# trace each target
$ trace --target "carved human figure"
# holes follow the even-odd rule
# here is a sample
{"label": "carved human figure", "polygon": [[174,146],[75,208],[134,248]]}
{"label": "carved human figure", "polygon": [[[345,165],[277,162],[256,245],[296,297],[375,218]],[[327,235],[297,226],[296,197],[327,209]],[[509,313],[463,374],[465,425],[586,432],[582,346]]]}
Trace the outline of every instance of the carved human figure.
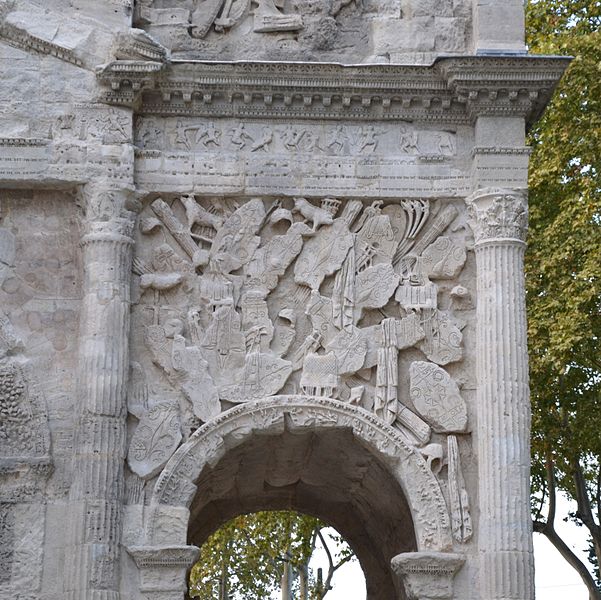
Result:
{"label": "carved human figure", "polygon": [[242,150],[248,142],[254,142],[253,137],[246,132],[244,123],[240,123],[230,132],[231,138],[231,142],[238,150]]}
{"label": "carved human figure", "polygon": [[267,151],[267,147],[272,143],[273,139],[273,131],[270,127],[266,126],[262,130],[261,136],[252,144],[251,148],[251,152],[255,152],[259,150]]}
{"label": "carved human figure", "polygon": [[301,150],[299,145],[303,138],[307,130],[299,130],[295,128],[289,127],[281,134],[282,142],[284,146],[289,152],[297,151]]}
{"label": "carved human figure", "polygon": [[402,125],[400,128],[400,134],[399,145],[402,152],[406,154],[419,154],[418,139],[418,133],[413,129],[411,129],[407,126]]}
{"label": "carved human figure", "polygon": [[375,152],[379,142],[378,138],[379,132],[371,125],[364,127],[361,130],[360,136],[358,140],[357,146],[359,154],[365,151],[369,153]]}
{"label": "carved human figure", "polygon": [[328,148],[338,154],[342,152],[345,146],[348,141],[348,137],[346,133],[344,125],[339,124],[335,128],[327,137],[327,148]]}
{"label": "carved human figure", "polygon": [[117,112],[116,108],[110,108],[107,113],[99,117],[98,122],[99,130],[103,138],[103,143],[122,143],[127,141],[130,139],[130,135],[128,131],[128,116],[122,113]]}
{"label": "carved human figure", "polygon": [[454,154],[455,150],[454,141],[451,135],[447,132],[442,132],[437,135],[437,139],[438,149],[439,153],[443,155],[450,155]]}
{"label": "carved human figure", "polygon": [[188,136],[188,132],[195,129],[188,127],[184,126],[181,120],[178,120],[175,129],[175,137],[174,144],[177,150],[178,149],[182,148],[189,151],[191,149],[191,145]]}
{"label": "carved human figure", "polygon": [[219,147],[220,143],[221,131],[217,129],[213,123],[209,122],[203,129],[199,129],[196,138],[196,144],[201,143],[207,149],[211,143],[215,147]]}
{"label": "carved human figure", "polygon": [[151,119],[142,123],[139,139],[143,148],[150,148],[152,149],[157,148],[161,145],[162,132],[159,128],[154,120]]}

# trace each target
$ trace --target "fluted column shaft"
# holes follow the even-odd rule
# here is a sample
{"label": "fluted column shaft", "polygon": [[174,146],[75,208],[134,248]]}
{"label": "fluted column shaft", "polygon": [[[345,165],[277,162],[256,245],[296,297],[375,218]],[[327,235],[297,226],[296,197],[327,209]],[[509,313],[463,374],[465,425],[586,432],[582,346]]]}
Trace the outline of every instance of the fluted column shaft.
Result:
{"label": "fluted column shaft", "polygon": [[467,202],[476,242],[475,247],[477,266],[477,346],[478,414],[477,440],[479,473],[479,499],[480,511],[478,541],[480,557],[480,597],[484,600],[530,600],[534,599],[532,530],[530,511],[530,415],[523,255],[527,222],[527,203],[524,193],[510,190],[486,189],[475,193]]}
{"label": "fluted column shaft", "polygon": [[88,186],[85,196],[87,205],[82,240],[82,257],[85,277],[81,313],[77,396],[79,413],[73,481],[70,498],[72,510],[70,557],[67,567],[65,597],[71,600],[119,600],[119,563],[123,493],[123,468],[126,449],[126,386],[129,360],[128,351],[133,214],[124,209],[126,192]]}

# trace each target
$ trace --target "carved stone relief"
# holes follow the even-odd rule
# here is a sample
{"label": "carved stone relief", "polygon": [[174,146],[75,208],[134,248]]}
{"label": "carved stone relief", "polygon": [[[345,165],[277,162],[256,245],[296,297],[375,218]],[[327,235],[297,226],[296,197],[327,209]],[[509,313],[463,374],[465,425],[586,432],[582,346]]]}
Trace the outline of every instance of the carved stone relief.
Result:
{"label": "carved stone relief", "polygon": [[[267,152],[287,155],[299,153],[338,156],[356,155],[361,156],[396,154],[404,158],[406,163],[421,161],[447,161],[457,154],[456,132],[437,130],[407,122],[385,129],[371,124],[342,126],[334,122],[310,123],[287,125],[276,122],[269,126],[259,121],[212,120],[151,116],[138,118],[136,130],[136,146],[142,150],[168,152],[185,151],[198,153],[213,152],[240,152],[245,155]],[[117,115],[108,113],[104,119],[103,124],[111,118],[116,121]],[[97,129],[97,135],[103,135],[102,122]],[[119,135],[118,127],[113,135]]]}
{"label": "carved stone relief", "polygon": [[[270,58],[305,60],[344,60],[351,63],[372,60],[383,61],[386,54],[418,61],[424,53],[465,51],[470,38],[471,6],[464,1],[437,3],[406,0],[394,4],[383,0],[334,0],[326,2],[314,0],[195,0],[183,3],[157,0],[143,0],[137,5],[136,22],[179,56],[214,58],[220,50],[221,58],[233,59],[243,57],[245,52],[253,51],[258,58],[267,58],[267,52],[271,52]],[[370,49],[375,50],[374,56],[369,54]],[[394,38],[393,31],[400,35]]]}
{"label": "carved stone relief", "polygon": [[0,596],[7,598],[17,598],[25,600],[32,600],[38,596],[41,582],[41,569],[31,570],[31,564],[42,564],[44,557],[44,533],[46,521],[45,504],[17,504],[9,502],[0,502],[0,563],[2,567],[0,571]]}
{"label": "carved stone relief", "polygon": [[[24,345],[7,315],[0,311],[0,564],[0,597],[36,597],[41,583],[41,568],[31,572],[31,564],[42,564],[43,560],[45,521],[45,505],[42,501],[47,479],[52,474],[52,463],[50,453],[50,435],[46,405],[32,368],[23,354]],[[0,287],[15,276],[16,237],[6,229],[0,228]]]}
{"label": "carved stone relief", "polygon": [[73,201],[66,192],[32,192],[15,191],[3,193],[0,203],[0,301],[2,308],[0,323],[0,377],[2,381],[0,408],[0,460],[7,469],[0,488],[1,499],[30,501],[45,494],[47,498],[64,497],[70,484],[69,468],[73,449],[72,410],[75,383],[72,368],[77,348],[81,275],[77,252],[79,233]]}
{"label": "carved stone relief", "polygon": [[358,34],[357,46],[367,49],[368,33],[367,22],[362,18],[359,3],[354,0],[338,0],[326,3],[310,0],[198,0],[182,4],[145,0],[139,3],[137,14],[139,25],[145,27],[151,34],[177,54],[201,56],[205,58],[214,57],[221,51],[221,58],[234,58],[242,56],[241,52],[252,51],[262,56],[269,51],[279,54],[281,58],[329,56],[340,55],[343,47],[348,48],[351,32]]}
{"label": "carved stone relief", "polygon": [[[210,114],[216,110],[231,111],[218,100],[207,100],[207,105],[185,104],[176,110],[184,116],[174,117],[144,116],[136,120],[135,137],[137,165],[136,177],[140,188],[149,193],[168,190],[204,194],[263,195],[267,193],[283,193],[291,197],[313,195],[317,189],[325,197],[353,197],[369,191],[372,196],[392,197],[408,194],[426,197],[439,197],[451,186],[468,194],[468,138],[472,135],[464,125],[437,126],[428,123],[404,122],[385,128],[377,124],[351,122],[343,127],[334,121],[309,121],[291,125],[276,119],[262,120],[266,108],[252,104],[254,95],[248,94],[249,105],[244,105],[255,117],[242,120],[230,118],[211,119]],[[427,257],[427,269],[440,269],[443,276],[450,267],[437,264],[430,267],[431,257]],[[409,130],[415,142],[409,149],[403,139]],[[461,257],[460,251],[451,261],[453,270]],[[199,108],[207,109],[209,117],[196,115]],[[295,103],[293,95],[284,104]],[[269,100],[268,109],[275,107]],[[290,110],[304,110],[302,106]]]}
{"label": "carved stone relief", "polygon": [[[145,383],[130,390],[129,409],[136,424],[129,445],[128,464],[134,473],[145,480],[156,476],[177,447],[199,423],[208,422],[236,404],[258,401],[282,393],[337,398],[373,412],[376,418],[395,427],[410,446],[420,447],[438,474],[443,457],[440,434],[467,430],[467,411],[456,382],[439,366],[462,360],[462,334],[451,311],[439,309],[439,294],[449,306],[452,297],[429,280],[423,265],[426,258],[435,254],[441,242],[461,248],[461,236],[447,230],[459,213],[453,204],[423,200],[360,202],[335,199],[202,198],[187,194],[179,197],[148,198],[140,218],[137,251],[134,262],[137,302],[133,309],[133,359],[130,382],[138,380]],[[399,357],[410,349],[424,360],[411,362],[409,372]],[[247,141],[243,130],[238,130],[239,142]],[[446,278],[448,273],[435,271],[433,277]],[[455,276],[464,260],[451,271]]]}

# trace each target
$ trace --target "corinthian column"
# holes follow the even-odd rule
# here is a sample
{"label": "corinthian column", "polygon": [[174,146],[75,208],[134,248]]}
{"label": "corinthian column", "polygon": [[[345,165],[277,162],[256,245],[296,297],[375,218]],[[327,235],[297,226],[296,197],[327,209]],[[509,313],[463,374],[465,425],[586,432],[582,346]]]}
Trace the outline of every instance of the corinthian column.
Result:
{"label": "corinthian column", "polygon": [[70,498],[72,511],[69,554],[67,564],[65,597],[71,600],[119,600],[119,585],[120,537],[126,431],[126,381],[128,369],[128,351],[130,288],[134,215],[126,209],[128,191],[111,189],[107,185],[87,185],[84,191],[85,211],[83,234],[81,242],[84,274],[84,284],[80,323],[77,404],[79,410],[74,462],[74,477]]}
{"label": "corinthian column", "polygon": [[488,188],[477,191],[467,200],[470,223],[474,233],[477,265],[477,340],[478,418],[477,435],[480,513],[478,539],[480,558],[480,598],[488,600],[530,600],[534,598],[533,577],[534,573],[530,503],[530,415],[523,260],[527,225],[527,202],[525,192]]}

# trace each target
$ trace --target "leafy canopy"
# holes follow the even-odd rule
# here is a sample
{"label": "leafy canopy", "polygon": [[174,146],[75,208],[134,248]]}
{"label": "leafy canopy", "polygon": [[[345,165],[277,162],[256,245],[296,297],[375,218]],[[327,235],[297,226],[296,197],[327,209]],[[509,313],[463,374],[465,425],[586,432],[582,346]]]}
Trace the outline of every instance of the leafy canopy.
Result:
{"label": "leafy canopy", "polygon": [[[533,506],[536,530],[544,533],[586,580],[587,570],[560,540],[553,528],[555,491],[562,490],[578,502],[578,511],[572,517],[591,532],[593,565],[601,556],[601,530],[599,526],[601,495],[601,241],[601,2],[581,0],[530,0],[527,5],[527,42],[532,53],[570,55],[574,58],[543,117],[530,132],[530,143],[533,148],[530,170],[530,232],[526,263],[527,302],[529,321],[530,378],[533,410]],[[598,598],[593,580],[586,582],[592,597]],[[545,506],[551,506],[545,522],[541,511]]]}
{"label": "leafy canopy", "polygon": [[[334,533],[325,534],[323,530],[332,531],[326,524],[317,518],[290,511],[265,511],[236,517],[222,526],[202,545],[199,558],[190,575],[190,596],[201,600],[250,599],[264,600],[280,587],[285,569],[289,566],[291,573],[296,573],[294,589],[304,590],[304,597],[319,599],[325,596],[331,584],[332,576],[338,567],[354,558],[354,553],[342,537]],[[319,537],[326,551],[330,566],[323,585],[310,574],[308,567]],[[336,549],[331,551],[328,545]]]}
{"label": "leafy canopy", "polygon": [[[534,406],[534,456],[539,464],[551,453],[560,471],[567,472],[566,462],[578,456],[601,457],[601,357],[599,340],[601,335],[601,72],[601,3],[581,0],[542,0],[528,3],[527,37],[531,53],[573,55],[574,59],[545,114],[529,135],[533,149],[530,176],[530,236],[526,263],[532,397]],[[570,493],[571,481],[561,479],[561,485]]]}

